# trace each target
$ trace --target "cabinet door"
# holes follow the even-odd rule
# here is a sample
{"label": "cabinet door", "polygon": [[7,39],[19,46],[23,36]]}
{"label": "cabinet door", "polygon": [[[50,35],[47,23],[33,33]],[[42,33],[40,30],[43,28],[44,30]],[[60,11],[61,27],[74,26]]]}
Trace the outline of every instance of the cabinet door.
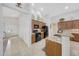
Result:
{"label": "cabinet door", "polygon": [[73,21],[73,29],[79,29],[79,21],[75,20],[77,21]]}
{"label": "cabinet door", "polygon": [[32,43],[35,43],[36,38],[35,40],[35,34],[32,34]]}
{"label": "cabinet door", "polygon": [[58,27],[62,29],[73,29],[73,21],[63,21],[65,22],[60,22],[58,23]]}
{"label": "cabinet door", "polygon": [[62,55],[62,51],[61,53],[62,49],[61,44],[59,44],[53,41],[47,40],[46,41],[46,55],[49,56],[61,56]]}
{"label": "cabinet door", "polygon": [[62,45],[58,43],[55,44],[56,48],[55,46],[56,51],[55,55],[57,56],[61,56],[62,54]]}
{"label": "cabinet door", "polygon": [[[46,55],[49,56],[55,56],[56,52],[55,54],[56,51],[55,46],[55,44],[54,44],[50,41],[47,40],[46,43]],[[52,46],[52,44],[53,44],[53,45]]]}
{"label": "cabinet door", "polygon": [[66,29],[66,22],[59,22],[58,24],[58,28],[61,29]]}
{"label": "cabinet door", "polygon": [[66,21],[66,29],[73,29],[73,22],[71,21]]}

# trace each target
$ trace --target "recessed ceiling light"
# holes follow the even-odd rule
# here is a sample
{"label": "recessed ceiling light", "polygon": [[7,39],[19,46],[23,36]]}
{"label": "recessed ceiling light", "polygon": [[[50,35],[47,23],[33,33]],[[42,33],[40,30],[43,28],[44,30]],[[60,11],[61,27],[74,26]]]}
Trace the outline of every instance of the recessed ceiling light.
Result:
{"label": "recessed ceiling light", "polygon": [[32,3],[32,6],[34,6],[34,3]]}
{"label": "recessed ceiling light", "polygon": [[45,8],[40,8],[41,11],[45,10],[43,9]]}
{"label": "recessed ceiling light", "polygon": [[69,9],[69,6],[65,6],[65,10]]}

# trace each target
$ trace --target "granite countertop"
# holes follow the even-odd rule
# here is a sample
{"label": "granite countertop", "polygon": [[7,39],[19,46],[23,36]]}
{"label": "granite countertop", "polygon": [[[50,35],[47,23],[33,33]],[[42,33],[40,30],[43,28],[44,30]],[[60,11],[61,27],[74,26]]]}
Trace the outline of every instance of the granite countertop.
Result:
{"label": "granite countertop", "polygon": [[62,35],[64,37],[73,37],[73,35],[69,34],[70,35],[66,34],[62,34],[59,33],[55,34],[55,35],[51,37],[47,37],[46,39],[57,42],[58,43],[62,44],[62,37],[61,39]]}
{"label": "granite countertop", "polygon": [[69,37],[73,37],[73,35],[68,33],[69,34],[63,33],[57,33],[53,36],[62,37],[62,36]]}

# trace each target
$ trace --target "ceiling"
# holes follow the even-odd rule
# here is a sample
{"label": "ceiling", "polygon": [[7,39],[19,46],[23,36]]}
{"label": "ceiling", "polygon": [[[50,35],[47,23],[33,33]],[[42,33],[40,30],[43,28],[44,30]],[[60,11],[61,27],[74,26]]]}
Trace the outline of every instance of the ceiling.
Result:
{"label": "ceiling", "polygon": [[[34,4],[32,4],[32,8],[33,8],[33,10],[36,12],[38,11],[40,11],[41,14],[45,16],[56,16],[56,15],[59,15],[64,13],[70,12],[70,11],[78,10],[79,9],[79,3],[34,3]],[[3,14],[4,16],[18,17],[20,13],[16,11],[15,11],[6,7],[3,8]],[[65,9],[65,8],[67,8]],[[27,4],[28,5],[28,4]],[[28,6],[27,7],[28,7]],[[43,9],[43,10],[42,10]],[[39,12],[38,13],[39,13]]]}
{"label": "ceiling", "polygon": [[16,11],[6,7],[3,7],[3,16],[6,17],[18,17],[20,13]]}
{"label": "ceiling", "polygon": [[[34,5],[32,6],[35,11],[38,10],[39,11],[44,15],[54,16],[58,15],[69,12],[76,10],[78,10],[79,8],[79,3],[36,3],[31,5]],[[40,11],[40,7],[41,8],[45,9],[42,11]]]}
{"label": "ceiling", "polygon": [[[21,6],[22,8],[16,7],[16,3],[4,3],[4,5],[9,6],[9,7],[3,7],[3,15],[4,17],[15,17],[16,18],[19,17],[21,13],[23,11],[25,12],[26,9],[26,12],[28,12],[30,4],[28,3],[27,4],[24,4],[24,3]],[[14,10],[14,9],[11,9],[15,7],[16,8],[22,10],[21,12],[20,12],[17,10],[16,9]],[[10,8],[10,7],[12,7]]]}

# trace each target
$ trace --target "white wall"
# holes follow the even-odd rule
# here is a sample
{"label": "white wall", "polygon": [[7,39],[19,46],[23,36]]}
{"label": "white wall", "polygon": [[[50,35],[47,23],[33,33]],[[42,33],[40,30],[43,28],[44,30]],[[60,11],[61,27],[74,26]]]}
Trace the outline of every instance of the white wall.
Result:
{"label": "white wall", "polygon": [[[27,13],[20,13],[19,20],[19,35],[24,41],[28,46],[29,48],[31,46],[31,42],[32,38],[31,39],[32,33],[32,24],[31,26],[32,22],[32,19],[31,14],[32,16],[30,9],[31,11],[31,4],[25,4],[25,8],[26,12],[29,12]],[[27,7],[26,8],[26,6],[27,6]],[[29,9],[29,10],[28,11],[28,9]]]}
{"label": "white wall", "polygon": [[3,18],[5,22],[5,32],[7,33],[18,34],[18,30],[19,29],[18,25],[19,27],[18,18],[12,17],[5,17]]}
{"label": "white wall", "polygon": [[32,23],[31,14],[21,14],[20,18],[19,19],[19,35],[25,42],[28,46],[31,46],[31,37],[32,33],[31,32],[32,30],[31,23],[32,25],[31,21]]}
{"label": "white wall", "polygon": [[4,25],[2,17],[2,6],[0,4],[0,56],[4,55],[3,54],[3,36],[4,36],[3,32],[4,28],[3,25]]}
{"label": "white wall", "polygon": [[44,21],[48,27],[48,32],[49,36],[51,36],[51,32],[49,31],[51,31],[50,27],[51,23],[50,17],[47,17],[49,18],[44,17]]}

